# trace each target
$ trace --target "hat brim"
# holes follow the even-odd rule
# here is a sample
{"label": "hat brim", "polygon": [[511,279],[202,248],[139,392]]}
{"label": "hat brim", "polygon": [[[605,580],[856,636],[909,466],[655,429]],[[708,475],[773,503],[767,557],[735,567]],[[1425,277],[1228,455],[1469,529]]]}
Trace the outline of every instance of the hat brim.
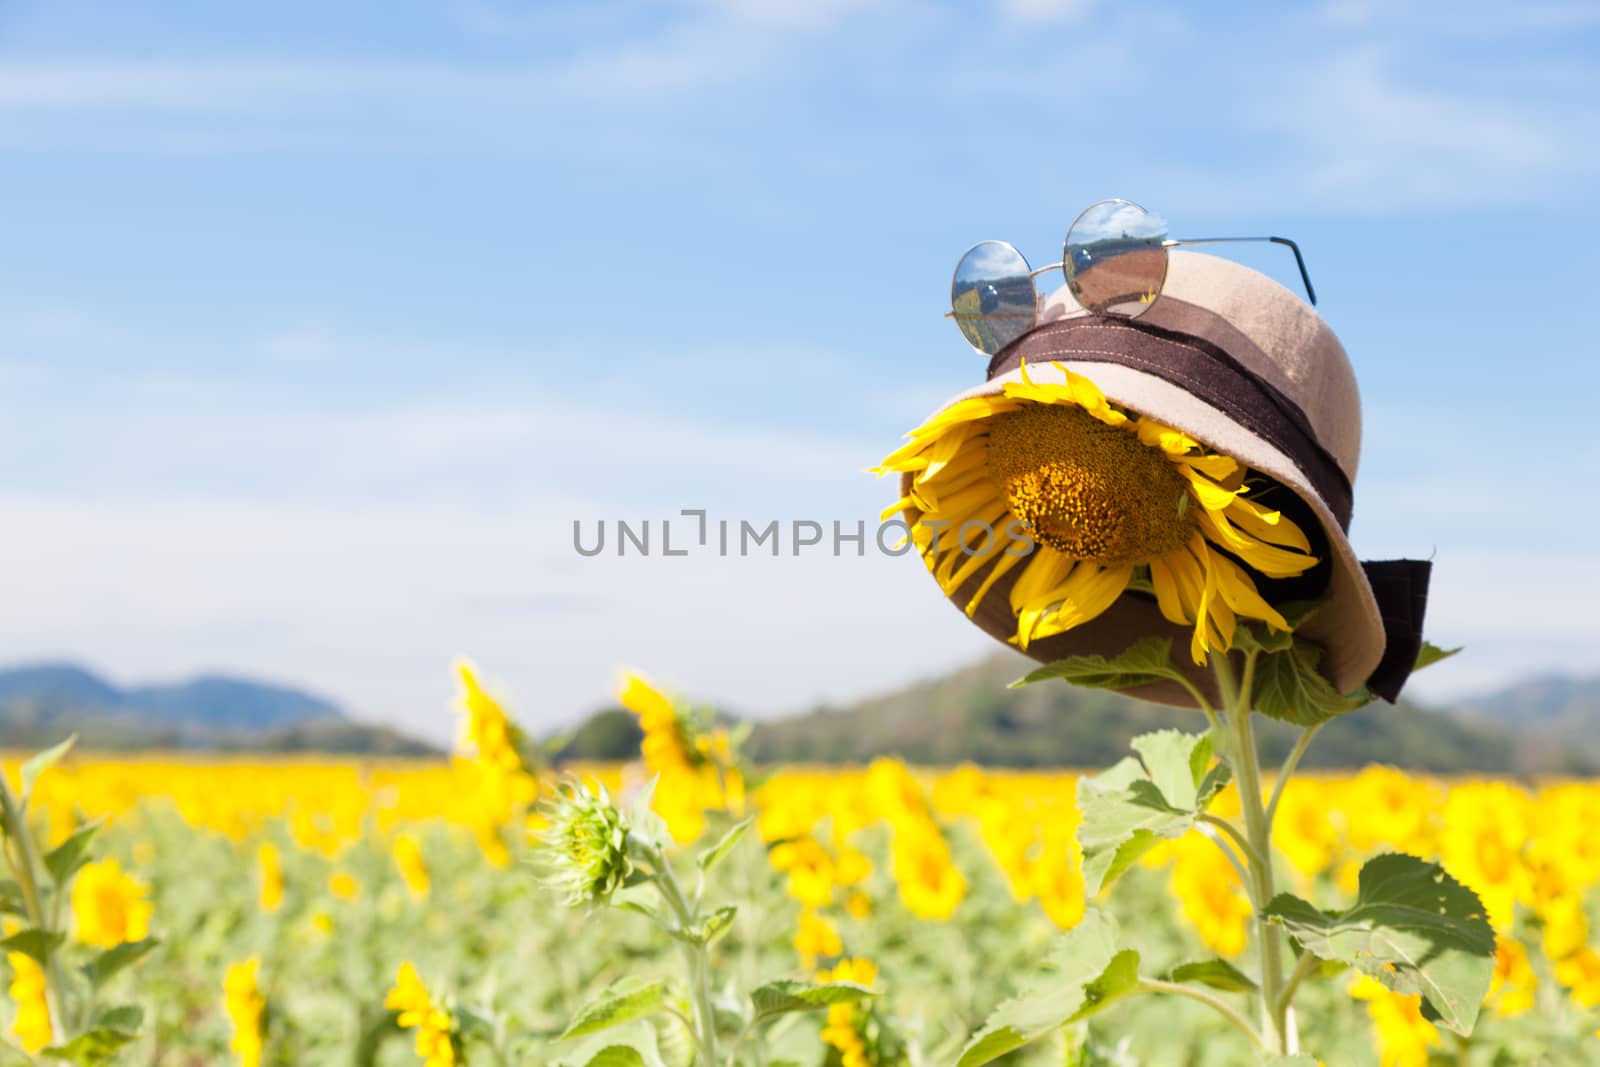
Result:
{"label": "hat brim", "polygon": [[[1284,452],[1190,392],[1152,374],[1116,364],[1068,359],[1028,365],[1026,374],[1036,383],[1065,383],[1065,370],[1088,378],[1118,407],[1154,418],[1184,432],[1209,447],[1281,483],[1303,500],[1319,520],[1331,554],[1329,581],[1321,608],[1298,628],[1297,633],[1325,649],[1319,669],[1340,692],[1351,692],[1365,683],[1383,656],[1386,633],[1371,586],[1340,524],[1296,463]],[[1079,655],[1114,656],[1146,637],[1172,637],[1174,650],[1187,649],[1191,630],[1166,620],[1151,597],[1125,592],[1100,616],[1066,632],[1031,642],[1025,654],[1044,663]],[[976,609],[972,619],[988,634],[1014,647],[1016,620],[1009,603],[1010,589],[1021,569],[1016,567],[994,584]],[[1176,682],[1163,682],[1126,690],[1131,696],[1176,706],[1195,707],[1193,696]],[[1213,674],[1180,653],[1172,661],[1212,700],[1217,696]],[[1005,372],[951,399],[950,405],[967,398],[1001,393],[1008,382],[1022,381],[1021,369]],[[949,596],[951,602],[964,609],[990,569],[987,565]],[[902,495],[909,496],[911,474],[902,476]],[[914,524],[921,514],[909,507],[905,519]]]}

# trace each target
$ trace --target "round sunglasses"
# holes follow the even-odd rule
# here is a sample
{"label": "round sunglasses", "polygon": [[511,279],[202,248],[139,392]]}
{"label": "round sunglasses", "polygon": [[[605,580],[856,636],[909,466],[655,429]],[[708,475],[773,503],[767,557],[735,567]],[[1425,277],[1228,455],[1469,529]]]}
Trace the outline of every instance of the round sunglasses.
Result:
{"label": "round sunglasses", "polygon": [[1060,268],[1073,299],[1083,308],[1094,313],[1136,317],[1157,299],[1166,280],[1170,247],[1264,240],[1289,247],[1294,253],[1310,304],[1317,302],[1301,252],[1294,241],[1279,236],[1168,239],[1166,220],[1124,199],[1107,199],[1094,203],[1080,213],[1066,232],[1061,262],[1033,270],[1015,246],[997,239],[978,242],[960,258],[952,280],[950,313],[968,342],[981,354],[992,356],[1037,325],[1042,298],[1034,286],[1036,277]]}

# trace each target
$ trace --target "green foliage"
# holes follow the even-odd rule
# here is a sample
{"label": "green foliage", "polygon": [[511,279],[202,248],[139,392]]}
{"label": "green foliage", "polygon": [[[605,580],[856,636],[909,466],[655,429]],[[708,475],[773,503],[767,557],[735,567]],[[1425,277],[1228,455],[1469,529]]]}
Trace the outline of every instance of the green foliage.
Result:
{"label": "green foliage", "polygon": [[1172,969],[1167,976],[1168,980],[1181,983],[1195,983],[1230,992],[1243,993],[1256,993],[1259,988],[1257,983],[1227,961],[1219,958],[1182,964]]}
{"label": "green foliage", "polygon": [[1167,638],[1147,638],[1136,642],[1118,656],[1109,659],[1098,655],[1073,656],[1038,668],[1012,684],[1012,689],[1058,678],[1076,685],[1092,688],[1125,689],[1165,680],[1189,684],[1182,673],[1171,661],[1171,640]]}
{"label": "green foliage", "polygon": [[667,985],[661,981],[644,981],[630,977],[621,980],[601,993],[598,997],[581,1007],[561,1035],[561,1040],[584,1036],[650,1015],[663,1009],[667,1002]]}
{"label": "green foliage", "polygon": [[956,1067],[975,1067],[992,1061],[1080,1019],[1085,1018],[1137,989],[1139,955],[1132,950],[1117,951],[1118,928],[1115,920],[1099,909],[1089,909],[1080,924],[1064,936],[1048,961],[1053,970],[1017,996],[999,1005],[964,1048]]}
{"label": "green foliage", "polygon": [[735,846],[754,822],[754,816],[739,821],[726,831],[716,843],[699,854],[696,860],[698,868],[703,875],[708,874]]}
{"label": "green foliage", "polygon": [[1259,653],[1256,662],[1253,699],[1256,710],[1269,717],[1304,727],[1314,726],[1354,711],[1370,702],[1370,696],[1364,692],[1348,695],[1339,693],[1318,669],[1324,653],[1322,648],[1295,637],[1287,647]]}
{"label": "green foliage", "polygon": [[16,879],[0,879],[0,913],[21,917],[26,917],[26,902],[21,888]]}
{"label": "green foliage", "polygon": [[1445,649],[1424,640],[1413,668],[1414,671],[1423,669],[1434,664],[1457,655],[1464,649],[1460,646],[1450,649]]}
{"label": "green foliage", "polygon": [[[144,1017],[143,1008],[133,1005],[96,1006],[96,997],[104,983],[142,958],[156,943],[152,938],[121,944],[99,953],[75,970],[68,966],[83,946],[67,944],[62,903],[69,898],[75,876],[89,861],[100,823],[93,822],[77,827],[62,843],[40,856],[29,820],[24,814],[39,778],[73,747],[75,735],[28,759],[21,768],[21,798],[13,795],[8,781],[0,774],[0,811],[3,815],[6,860],[12,877],[0,881],[0,910],[27,919],[32,924],[0,939],[0,949],[25,956],[40,966],[45,988],[26,995],[43,996],[50,1007],[50,1025],[57,1042],[41,1050],[42,1057],[90,1067],[111,1064],[125,1047],[138,1039]],[[15,1060],[12,1046],[3,1045],[9,1059]],[[12,984],[11,994],[18,997],[18,984]],[[46,874],[53,890],[46,891]]]}
{"label": "green foliage", "polygon": [[26,760],[21,767],[21,806],[26,808],[31,797],[34,785],[41,774],[58,762],[70,751],[77,741],[77,734],[71,734],[66,739]]}
{"label": "green foliage", "polygon": [[98,1067],[112,1063],[119,1051],[137,1037],[137,1033],[112,1027],[98,1026],[80,1034],[64,1044],[47,1047],[42,1054],[48,1058],[65,1061],[85,1067]]}
{"label": "green foliage", "polygon": [[852,1004],[873,996],[875,992],[868,987],[852,982],[834,982],[815,984],[791,980],[779,980],[762,985],[752,992],[750,997],[755,1020],[762,1021],[786,1014],[815,1011],[836,1004]]}
{"label": "green foliage", "polygon": [[60,844],[44,856],[44,864],[55,884],[60,887],[67,885],[73,877],[90,859],[89,847],[100,826],[97,821],[80,826]]}
{"label": "green foliage", "polygon": [[1162,731],[1135,739],[1134,746],[1142,761],[1129,757],[1099,775],[1079,779],[1078,802],[1082,818],[1078,830],[1087,893],[1093,895],[1112,882],[1160,841],[1180,838],[1194,826],[1196,818],[1227,783],[1231,775],[1225,763],[1211,767],[1211,744],[1207,736]]}
{"label": "green foliage", "polygon": [[27,928],[0,939],[0,949],[22,953],[42,965],[48,964],[50,957],[65,942],[65,933],[58,931],[51,931],[34,928]]}
{"label": "green foliage", "polygon": [[1463,1035],[1471,1031],[1491,981],[1496,940],[1477,896],[1437,865],[1408,855],[1390,853],[1369,860],[1361,870],[1356,904],[1342,912],[1323,912],[1291,894],[1280,894],[1265,908],[1265,916],[1285,927],[1304,949],[1323,959],[1346,963],[1401,993],[1421,993],[1442,1024]]}
{"label": "green foliage", "polygon": [[98,988],[116,974],[137,962],[159,944],[157,939],[147,937],[138,941],[122,943],[99,953],[83,969],[85,976],[92,986]]}

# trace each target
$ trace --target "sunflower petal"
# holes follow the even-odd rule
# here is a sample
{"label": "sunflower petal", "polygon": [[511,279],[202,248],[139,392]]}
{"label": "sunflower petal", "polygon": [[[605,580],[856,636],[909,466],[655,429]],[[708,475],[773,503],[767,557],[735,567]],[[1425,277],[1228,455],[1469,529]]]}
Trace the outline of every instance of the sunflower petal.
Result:
{"label": "sunflower petal", "polygon": [[1234,527],[1223,513],[1206,509],[1199,513],[1200,525],[1209,539],[1237,555],[1254,570],[1273,578],[1292,577],[1303,573],[1319,561],[1315,557],[1268,544]]}
{"label": "sunflower petal", "polygon": [[[1160,609],[1164,617],[1177,625],[1189,625],[1194,619],[1184,608],[1182,597],[1180,596],[1178,580],[1168,559],[1173,553],[1169,553],[1167,557],[1153,559],[1150,563],[1151,583]],[[1187,555],[1185,550],[1177,550]]]}
{"label": "sunflower petal", "polygon": [[1078,565],[1069,579],[1049,595],[1056,604],[1035,623],[1028,640],[1037,640],[1065,632],[1093,619],[1103,613],[1125,591],[1133,573],[1133,566],[1105,567],[1085,562]]}
{"label": "sunflower petal", "polygon": [[1292,521],[1283,516],[1281,512],[1239,497],[1226,510],[1227,518],[1248,534],[1268,543],[1297,549],[1308,554],[1311,546],[1304,532]]}
{"label": "sunflower petal", "polygon": [[1008,552],[1003,552],[983,581],[963,609],[969,618],[973,616],[984,598],[999,579],[1018,563],[1029,558],[1029,555],[1018,555]]}
{"label": "sunflower petal", "polygon": [[1158,421],[1148,416],[1141,416],[1135,428],[1140,441],[1150,447],[1159,448],[1170,456],[1181,456],[1200,446],[1199,442],[1181,431]]}
{"label": "sunflower petal", "polygon": [[1265,621],[1273,630],[1286,631],[1291,628],[1282,615],[1261,597],[1249,575],[1231,560],[1218,553],[1211,553],[1211,566],[1216,571],[1218,586],[1227,605],[1237,614]]}

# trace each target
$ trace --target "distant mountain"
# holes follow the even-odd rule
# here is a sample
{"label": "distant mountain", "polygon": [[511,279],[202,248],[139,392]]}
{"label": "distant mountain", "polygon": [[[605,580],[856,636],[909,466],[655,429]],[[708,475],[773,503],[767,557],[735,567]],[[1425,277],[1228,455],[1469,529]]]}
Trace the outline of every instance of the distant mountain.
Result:
{"label": "distant mountain", "polygon": [[143,713],[154,720],[179,724],[225,725],[234,729],[261,730],[287,727],[318,719],[344,719],[346,714],[332,702],[300,690],[223,676],[212,675],[199,677],[181,684],[146,686],[128,690],[125,695],[127,706]]}
{"label": "distant mountain", "polygon": [[1572,750],[1600,763],[1600,676],[1582,678],[1560,675],[1546,675],[1528,679],[1485,695],[1457,702],[1449,710],[1463,720],[1514,730],[1523,745],[1551,751]]}
{"label": "distant mountain", "polygon": [[[859,761],[890,753],[918,763],[951,764],[963,761],[1017,767],[1100,767],[1123,757],[1133,736],[1166,726],[1195,730],[1204,724],[1198,713],[1139,701],[1110,692],[1051,683],[1014,690],[1005,687],[1036,665],[1019,654],[1000,652],[970,666],[844,707],[759,723],[750,740],[751,753],[760,760]],[[1404,701],[1397,705],[1376,703],[1325,727],[1306,757],[1305,766],[1342,767],[1381,761],[1436,772],[1475,771],[1489,773],[1597,770],[1600,761],[1531,748],[1501,724],[1452,715]],[[1284,724],[1264,720],[1258,731],[1266,760],[1277,760],[1287,753],[1299,731]]]}
{"label": "distant mountain", "polygon": [[303,690],[221,675],[202,676],[186,682],[122,688],[74,663],[41,663],[0,671],[0,747],[31,748],[57,741],[74,731],[86,747],[306,750],[392,754],[428,754],[437,749],[391,729],[350,720],[337,704]]}
{"label": "distant mountain", "polygon": [[[1000,652],[976,663],[844,706],[757,722],[746,749],[758,762],[863,762],[880,755],[896,755],[915,763],[945,765],[963,762],[1012,767],[1102,767],[1121,759],[1134,735],[1168,726],[1196,731],[1204,724],[1198,713],[1151,704],[1104,691],[1051,683],[1012,690],[1006,686],[1036,665],[1017,653]],[[1511,688],[1456,707],[1435,710],[1405,700],[1396,705],[1377,703],[1326,726],[1304,760],[1308,767],[1350,767],[1379,762],[1440,773],[1473,772],[1503,774],[1600,773],[1600,752],[1593,748],[1600,708],[1600,682],[1562,685],[1546,680]],[[637,753],[637,733],[625,730],[614,709],[597,715],[571,736],[584,739],[583,759],[629,758]],[[1299,731],[1284,724],[1263,720],[1258,731],[1266,760],[1277,762],[1287,753]],[[1582,745],[1563,740],[1567,729],[1585,729]],[[1530,730],[1533,719],[1549,726]]]}

